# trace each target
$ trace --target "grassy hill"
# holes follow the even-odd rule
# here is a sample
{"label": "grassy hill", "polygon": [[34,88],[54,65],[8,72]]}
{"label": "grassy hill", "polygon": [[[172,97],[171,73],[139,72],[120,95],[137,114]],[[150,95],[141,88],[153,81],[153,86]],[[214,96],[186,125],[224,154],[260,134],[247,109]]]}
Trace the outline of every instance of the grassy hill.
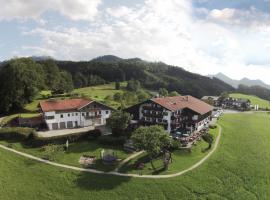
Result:
{"label": "grassy hill", "polygon": [[[107,56],[103,56],[86,62],[56,61],[56,62],[60,69],[67,71],[72,75],[75,87],[84,87],[87,86],[87,80],[90,81],[94,75],[96,79],[100,81],[102,80],[106,82],[115,82],[116,80],[123,81],[134,79],[140,81],[144,88],[151,90],[157,90],[160,88],[165,88],[170,91],[176,91],[181,94],[186,95],[191,95],[200,98],[206,95],[219,95],[225,91],[230,92],[235,90],[233,87],[222,81],[216,78],[211,78],[189,72],[180,67],[171,66],[161,62],[150,62],[144,61],[138,58],[130,59],[123,59],[111,55]],[[82,86],[82,80],[84,80],[84,85]]]}
{"label": "grassy hill", "polygon": [[253,105],[259,105],[260,108],[267,109],[267,108],[270,109],[270,102],[266,100],[260,98],[256,96],[251,95],[247,95],[238,93],[234,93],[229,95],[234,98],[238,98],[249,99]]}
{"label": "grassy hill", "polygon": [[[107,96],[112,96],[117,93],[119,93],[123,94],[125,88],[127,84],[126,82],[121,82],[120,85],[120,90],[115,90],[115,84],[113,83],[103,85],[87,87],[83,88],[76,89],[71,92],[71,94],[77,94],[80,96],[91,98],[91,99],[103,102]],[[112,105],[109,105],[116,108],[121,105],[120,104],[120,103],[115,101],[111,100],[110,104]]]}
{"label": "grassy hill", "polygon": [[173,178],[156,180],[98,175],[81,172],[76,172],[42,164],[23,158],[0,149],[0,186],[1,199],[12,199],[21,200],[26,199],[30,200],[35,199],[46,200],[97,199],[153,199],[157,200],[162,199],[199,199],[203,200],[210,199],[265,199],[269,199],[270,193],[270,173],[269,169],[270,161],[270,126],[268,122],[270,121],[270,115],[266,114],[255,114],[251,115],[243,114],[229,114],[222,117],[220,123],[223,129],[223,133],[220,145],[216,152],[201,166],[197,169],[182,176]]}

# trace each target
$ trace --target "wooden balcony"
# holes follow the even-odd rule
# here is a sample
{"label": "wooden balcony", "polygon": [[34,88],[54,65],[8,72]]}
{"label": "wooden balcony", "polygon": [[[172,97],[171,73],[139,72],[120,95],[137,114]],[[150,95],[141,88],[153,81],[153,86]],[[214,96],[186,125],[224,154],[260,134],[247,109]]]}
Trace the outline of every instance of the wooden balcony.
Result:
{"label": "wooden balcony", "polygon": [[158,118],[162,119],[163,117],[163,115],[162,114],[150,113],[143,113],[145,112],[142,113],[144,117]]}
{"label": "wooden balcony", "polygon": [[158,111],[162,111],[165,110],[161,107],[149,106],[143,106],[143,110],[149,110]]}

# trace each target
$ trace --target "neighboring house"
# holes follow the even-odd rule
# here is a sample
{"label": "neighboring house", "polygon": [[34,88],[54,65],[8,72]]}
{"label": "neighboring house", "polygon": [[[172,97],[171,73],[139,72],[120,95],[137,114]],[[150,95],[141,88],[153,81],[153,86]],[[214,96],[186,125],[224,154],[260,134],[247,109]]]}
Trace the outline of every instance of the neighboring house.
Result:
{"label": "neighboring house", "polygon": [[216,107],[219,107],[221,105],[221,101],[219,96],[205,96],[200,99],[207,103]]}
{"label": "neighboring house", "polygon": [[222,102],[222,107],[226,109],[233,109],[242,111],[246,111],[251,109],[251,101],[249,99],[245,99],[235,98],[230,97],[225,99]]}
{"label": "neighboring house", "polygon": [[175,96],[177,97],[172,97],[154,98],[146,101],[139,104],[126,109],[125,111],[131,113],[134,117],[133,119],[138,121],[139,124],[144,125],[161,125],[169,132],[173,132],[181,129],[184,130],[188,130],[192,132],[201,130],[211,119],[211,115],[213,110],[213,107],[206,103],[198,99],[191,96]]}
{"label": "neighboring house", "polygon": [[43,113],[44,119],[47,125],[49,130],[66,129],[70,129],[80,127],[95,126],[106,125],[106,120],[110,115],[113,109],[107,106],[102,104],[95,101],[84,99],[76,99],[56,100],[53,99],[49,100],[40,102],[40,107]]}

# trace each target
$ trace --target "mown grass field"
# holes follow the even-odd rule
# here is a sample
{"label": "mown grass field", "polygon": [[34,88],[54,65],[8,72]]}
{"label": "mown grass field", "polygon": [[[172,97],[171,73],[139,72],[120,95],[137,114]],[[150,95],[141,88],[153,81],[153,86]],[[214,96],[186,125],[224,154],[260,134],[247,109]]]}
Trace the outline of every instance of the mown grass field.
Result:
{"label": "mown grass field", "polygon": [[229,95],[231,96],[229,97],[238,98],[248,99],[250,100],[252,105],[259,105],[260,108],[266,109],[270,109],[270,102],[266,100],[260,98],[256,96],[248,95],[238,93],[234,93]]}
{"label": "mown grass field", "polygon": [[0,199],[7,200],[14,199],[19,200],[50,199],[54,200],[93,199],[153,199],[157,200],[162,199],[222,199],[226,200],[230,199],[245,200],[262,199],[268,200],[270,196],[270,130],[270,115],[266,114],[230,114],[222,116],[220,123],[223,128],[223,132],[220,145],[216,152],[203,165],[191,172],[179,177],[157,180],[119,177],[111,176],[97,175],[86,173],[76,172],[42,164],[18,156],[4,150],[0,150]]}
{"label": "mown grass field", "polygon": [[[125,86],[126,88],[127,83],[125,82],[121,82],[120,85],[120,90],[115,90],[115,83],[106,84],[104,85],[94,86],[76,89],[72,91],[72,94],[78,94],[81,96],[90,98],[94,100],[103,102],[107,96],[112,96],[117,93],[121,93],[121,95],[124,91]],[[120,102],[112,101],[110,106],[111,106],[116,108],[120,106]]]}

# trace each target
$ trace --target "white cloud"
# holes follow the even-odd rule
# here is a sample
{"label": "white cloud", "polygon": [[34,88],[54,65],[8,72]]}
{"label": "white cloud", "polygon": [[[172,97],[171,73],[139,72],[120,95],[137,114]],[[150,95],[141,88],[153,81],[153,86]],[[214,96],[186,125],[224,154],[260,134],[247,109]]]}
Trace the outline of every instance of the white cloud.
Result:
{"label": "white cloud", "polygon": [[250,7],[249,9],[237,9],[233,8],[215,9],[208,11],[208,15],[207,17],[210,21],[218,23],[222,23],[231,25],[242,26],[253,28],[255,29],[261,26],[266,25],[270,25],[269,20],[270,22],[270,17],[269,13],[266,13],[259,10],[254,7]]}
{"label": "white cloud", "polygon": [[[261,13],[254,16],[250,16],[256,10],[241,11],[234,9],[229,9],[208,11],[208,17],[202,20],[194,18],[193,14],[194,10],[190,0],[146,0],[142,6],[137,6],[133,8],[121,6],[106,9],[91,27],[77,28],[71,28],[59,27],[51,29],[45,28],[37,28],[24,34],[41,36],[42,41],[42,45],[37,47],[27,47],[29,54],[39,54],[48,52],[50,56],[60,59],[87,60],[100,55],[109,54],[114,54],[125,58],[132,57],[139,57],[143,59],[154,61],[161,61],[171,64],[183,67],[191,71],[203,74],[222,72],[226,73],[234,78],[241,78],[245,75],[251,78],[261,78],[270,83],[266,74],[269,74],[270,68],[266,66],[270,61],[266,54],[269,50],[270,38],[270,27],[266,23],[267,15]],[[257,23],[260,17],[264,19],[265,23]],[[243,26],[251,21],[255,26]],[[231,28],[226,25],[238,26],[242,28]],[[207,14],[207,10],[201,8],[201,12]]]}
{"label": "white cloud", "polygon": [[7,0],[9,1],[4,0],[0,0],[0,20],[24,19],[33,19],[37,20],[47,11],[55,11],[60,13],[61,15],[66,16],[73,20],[93,20],[96,15],[97,15],[98,11],[97,7],[101,4],[101,0],[26,0]]}

